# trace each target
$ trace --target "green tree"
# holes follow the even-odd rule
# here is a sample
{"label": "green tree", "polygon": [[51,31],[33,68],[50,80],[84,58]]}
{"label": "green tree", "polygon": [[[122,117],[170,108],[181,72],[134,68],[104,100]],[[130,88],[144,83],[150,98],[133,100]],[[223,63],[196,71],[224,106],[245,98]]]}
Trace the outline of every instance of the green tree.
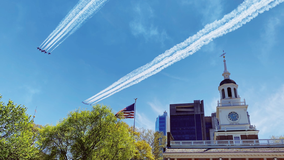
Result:
{"label": "green tree", "polygon": [[153,154],[156,160],[162,160],[163,158],[162,154],[163,152],[163,148],[165,148],[166,144],[166,136],[163,135],[163,132],[155,132],[154,135],[154,143],[152,149],[153,147]]}
{"label": "green tree", "polygon": [[[152,153],[152,148],[148,142],[145,140],[149,140],[152,138],[143,139],[147,137],[144,136],[147,135],[146,130],[142,128],[143,129],[137,129],[137,127],[133,133],[133,127],[130,127],[129,130],[130,133],[134,136],[135,140],[134,142],[135,146],[135,154],[133,158],[134,159],[140,160],[141,159],[149,159],[154,160],[154,157]],[[150,133],[149,136],[151,136]]]}
{"label": "green tree", "polygon": [[135,142],[136,147],[134,159],[145,159],[154,160],[154,157],[152,153],[152,149],[150,145],[144,140],[139,140]]}
{"label": "green tree", "polygon": [[44,154],[43,159],[53,159],[57,158],[66,160],[71,158],[72,157],[68,154],[70,149],[72,140],[71,133],[71,128],[66,123],[62,122],[60,123],[59,123],[55,126],[47,125],[41,129],[40,130],[40,136],[39,141],[41,145],[40,148],[41,150]]}
{"label": "green tree", "polygon": [[135,130],[139,133],[138,140],[143,140],[148,143],[151,148],[152,155],[153,155],[155,159],[163,159],[162,152],[163,154],[163,149],[166,145],[166,138],[163,134],[162,132],[154,132],[153,130],[149,129],[140,128]]}
{"label": "green tree", "polygon": [[128,126],[123,122],[116,118],[109,107],[105,106],[95,105],[91,111],[85,110],[78,110],[74,112],[70,112],[67,117],[61,121],[55,126],[46,126],[40,131],[41,135],[40,143],[42,143],[42,151],[47,155],[47,159],[55,158],[66,159],[83,159],[81,160],[90,159],[128,159],[133,157],[135,146],[133,137],[128,130]]}
{"label": "green tree", "polygon": [[155,132],[153,130],[149,129],[140,128],[135,130],[137,130],[138,133],[139,131],[139,139],[141,140],[145,140],[151,147],[152,149],[154,146],[154,134]]}
{"label": "green tree", "polygon": [[284,136],[271,136],[271,139],[275,139],[271,141],[270,139],[269,143],[273,143],[278,144],[283,142],[284,141],[279,139],[284,139]]}
{"label": "green tree", "polygon": [[[10,99],[6,106],[3,102],[0,102],[0,159],[31,159],[36,158],[39,152],[38,147],[37,149],[38,144],[36,140],[38,135],[37,128],[33,123],[33,121],[30,116],[25,113],[27,109],[23,106],[18,105],[13,103]],[[0,100],[2,97],[0,95]]]}
{"label": "green tree", "polygon": [[284,136],[271,136],[271,139],[284,139]]}

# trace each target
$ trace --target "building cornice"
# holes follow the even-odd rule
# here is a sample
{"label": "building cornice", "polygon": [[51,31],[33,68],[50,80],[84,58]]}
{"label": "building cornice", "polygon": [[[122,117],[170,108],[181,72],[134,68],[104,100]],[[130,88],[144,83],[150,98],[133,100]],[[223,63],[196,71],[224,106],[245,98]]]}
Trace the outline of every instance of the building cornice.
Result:
{"label": "building cornice", "polygon": [[221,158],[219,157],[228,158],[265,158],[263,157],[270,158],[276,157],[280,158],[284,158],[284,148],[268,148],[256,149],[250,148],[252,149],[212,149],[214,150],[208,149],[195,149],[197,150],[189,149],[167,149],[163,154],[164,158]]}
{"label": "building cornice", "polygon": [[165,153],[163,154],[164,158],[222,158],[220,157],[227,158],[265,158],[273,158],[275,157],[280,158],[284,158],[284,153],[246,153],[239,152],[235,153]]}

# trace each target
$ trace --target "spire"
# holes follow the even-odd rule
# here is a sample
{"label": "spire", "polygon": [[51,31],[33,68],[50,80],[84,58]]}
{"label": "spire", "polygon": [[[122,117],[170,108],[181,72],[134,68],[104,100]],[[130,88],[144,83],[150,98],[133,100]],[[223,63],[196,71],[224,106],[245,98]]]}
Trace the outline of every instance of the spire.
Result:
{"label": "spire", "polygon": [[220,56],[223,56],[224,60],[223,59],[224,65],[224,71],[222,75],[223,77],[224,75],[224,79],[230,79],[230,72],[228,72],[226,63],[225,56],[226,53],[225,53],[223,49],[223,54]]}

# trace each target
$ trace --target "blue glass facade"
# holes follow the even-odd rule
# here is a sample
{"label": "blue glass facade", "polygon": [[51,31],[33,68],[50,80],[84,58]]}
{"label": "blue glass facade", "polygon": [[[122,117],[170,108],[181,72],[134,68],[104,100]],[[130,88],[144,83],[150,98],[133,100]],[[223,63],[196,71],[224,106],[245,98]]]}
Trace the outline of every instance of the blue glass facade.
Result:
{"label": "blue glass facade", "polygon": [[194,115],[187,115],[171,116],[170,123],[171,121],[171,133],[173,136],[175,140],[202,140],[203,133],[202,129],[203,129],[202,125],[202,121],[201,119],[202,115],[198,114]]}
{"label": "blue glass facade", "polygon": [[175,141],[176,140],[205,140],[206,138],[206,133],[204,117],[204,110],[203,101],[197,100],[195,100],[194,103],[174,104],[170,104],[170,131]]}
{"label": "blue glass facade", "polygon": [[210,140],[210,129],[212,129],[212,117],[210,116],[211,117],[207,116],[209,117],[205,117],[205,121],[206,131],[206,140]]}
{"label": "blue glass facade", "polygon": [[167,112],[165,111],[163,115],[159,116],[156,118],[155,131],[163,132],[164,136],[166,136],[167,128],[166,129],[167,125]]}

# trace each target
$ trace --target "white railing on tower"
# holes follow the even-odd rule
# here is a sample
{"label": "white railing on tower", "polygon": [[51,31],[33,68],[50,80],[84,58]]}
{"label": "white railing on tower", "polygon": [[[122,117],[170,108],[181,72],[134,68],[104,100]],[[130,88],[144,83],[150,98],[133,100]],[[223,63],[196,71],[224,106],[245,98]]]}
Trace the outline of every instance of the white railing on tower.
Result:
{"label": "white railing on tower", "polygon": [[221,106],[239,106],[246,105],[246,102],[245,101],[241,102],[234,102],[228,101],[230,102],[221,102],[220,104],[219,100],[217,103],[218,107]]}

